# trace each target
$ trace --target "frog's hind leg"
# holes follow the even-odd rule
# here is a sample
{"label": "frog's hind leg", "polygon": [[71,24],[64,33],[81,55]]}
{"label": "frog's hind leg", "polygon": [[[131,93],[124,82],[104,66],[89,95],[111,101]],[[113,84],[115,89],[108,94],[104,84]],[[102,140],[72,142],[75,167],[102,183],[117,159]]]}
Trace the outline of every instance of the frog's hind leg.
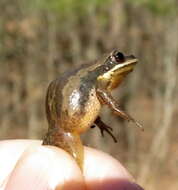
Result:
{"label": "frog's hind leg", "polygon": [[62,131],[63,132],[56,130],[58,129],[53,129],[53,130],[48,132],[46,136],[45,136],[43,141],[43,145],[51,145],[56,146],[66,151],[67,152],[75,159],[81,170],[83,169],[84,150],[83,147],[80,137],[77,133],[66,132]]}
{"label": "frog's hind leg", "polygon": [[108,133],[113,139],[115,143],[117,143],[117,139],[115,137],[112,133],[112,128],[107,125],[102,121],[100,117],[97,117],[97,118],[94,123],[93,126],[90,127],[92,128],[96,126],[99,127],[100,131],[102,136],[104,136],[104,131]]}

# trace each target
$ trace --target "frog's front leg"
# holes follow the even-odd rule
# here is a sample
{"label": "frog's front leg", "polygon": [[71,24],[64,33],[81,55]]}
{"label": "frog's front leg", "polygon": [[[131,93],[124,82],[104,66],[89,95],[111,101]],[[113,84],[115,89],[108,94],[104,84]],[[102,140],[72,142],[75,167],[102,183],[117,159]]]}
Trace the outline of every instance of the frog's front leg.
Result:
{"label": "frog's front leg", "polygon": [[111,95],[110,93],[105,90],[101,89],[98,88],[96,91],[97,96],[99,100],[102,104],[105,104],[109,106],[109,107],[113,112],[115,114],[128,121],[131,121],[135,123],[136,125],[137,126],[143,129],[141,125],[134,119],[128,114],[120,108],[120,107],[116,101]]}

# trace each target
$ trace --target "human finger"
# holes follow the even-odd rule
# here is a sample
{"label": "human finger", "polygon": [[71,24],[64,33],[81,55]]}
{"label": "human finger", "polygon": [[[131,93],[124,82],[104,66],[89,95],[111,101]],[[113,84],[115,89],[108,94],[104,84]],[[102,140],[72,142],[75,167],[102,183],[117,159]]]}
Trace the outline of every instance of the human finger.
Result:
{"label": "human finger", "polygon": [[40,190],[40,189],[44,190],[50,189],[50,190],[54,189],[56,190],[61,188],[65,190],[72,189],[85,189],[84,180],[81,172],[79,168],[75,162],[70,155],[61,149],[55,147],[49,146],[42,146],[37,143],[29,146],[31,148],[27,148],[20,157],[10,175],[4,188],[2,189],[8,190],[12,190],[10,189],[17,190],[15,189],[21,190],[25,190],[23,189],[29,190],[33,189]]}
{"label": "human finger", "polygon": [[134,179],[129,173],[122,165],[119,161],[115,159],[111,156],[110,155],[92,148],[86,147],[85,150],[84,170],[84,174],[87,187],[90,190],[124,190],[122,189],[131,190],[143,190],[140,186],[135,183]]}

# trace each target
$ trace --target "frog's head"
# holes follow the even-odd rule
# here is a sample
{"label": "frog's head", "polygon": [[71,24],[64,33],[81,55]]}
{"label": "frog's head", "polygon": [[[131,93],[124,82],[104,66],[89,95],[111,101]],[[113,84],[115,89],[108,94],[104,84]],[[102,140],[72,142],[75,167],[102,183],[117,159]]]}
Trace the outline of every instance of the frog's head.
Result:
{"label": "frog's head", "polygon": [[127,74],[131,72],[133,69],[138,60],[133,55],[127,56],[126,56],[122,53],[116,50],[110,53],[110,54],[105,60],[102,66],[103,67],[103,71],[101,75],[99,75],[97,79],[99,84],[100,85],[104,88],[110,90],[114,89],[115,88],[120,84]]}

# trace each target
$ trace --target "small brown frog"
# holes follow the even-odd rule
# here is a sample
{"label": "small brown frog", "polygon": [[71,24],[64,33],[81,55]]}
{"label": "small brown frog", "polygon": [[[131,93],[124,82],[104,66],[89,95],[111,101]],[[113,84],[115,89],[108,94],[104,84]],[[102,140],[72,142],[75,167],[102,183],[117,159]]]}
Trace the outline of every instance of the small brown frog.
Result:
{"label": "small brown frog", "polygon": [[80,138],[80,134],[83,133],[92,126],[98,126],[103,134],[103,131],[108,132],[116,143],[116,140],[111,131],[111,128],[104,124],[99,117],[101,107],[105,104],[113,111],[113,113],[127,120],[135,123],[139,128],[141,125],[125,112],[121,110],[117,102],[112,97],[110,92],[119,85],[128,73],[132,71],[138,60],[133,55],[125,56],[119,51],[115,50],[108,55],[103,57],[94,63],[92,64],[85,64],[74,70],[66,73],[51,82],[48,88],[46,99],[46,111],[49,128],[47,133],[43,141],[43,145],[53,145],[63,149],[73,156],[82,170],[83,162],[83,146]]}

